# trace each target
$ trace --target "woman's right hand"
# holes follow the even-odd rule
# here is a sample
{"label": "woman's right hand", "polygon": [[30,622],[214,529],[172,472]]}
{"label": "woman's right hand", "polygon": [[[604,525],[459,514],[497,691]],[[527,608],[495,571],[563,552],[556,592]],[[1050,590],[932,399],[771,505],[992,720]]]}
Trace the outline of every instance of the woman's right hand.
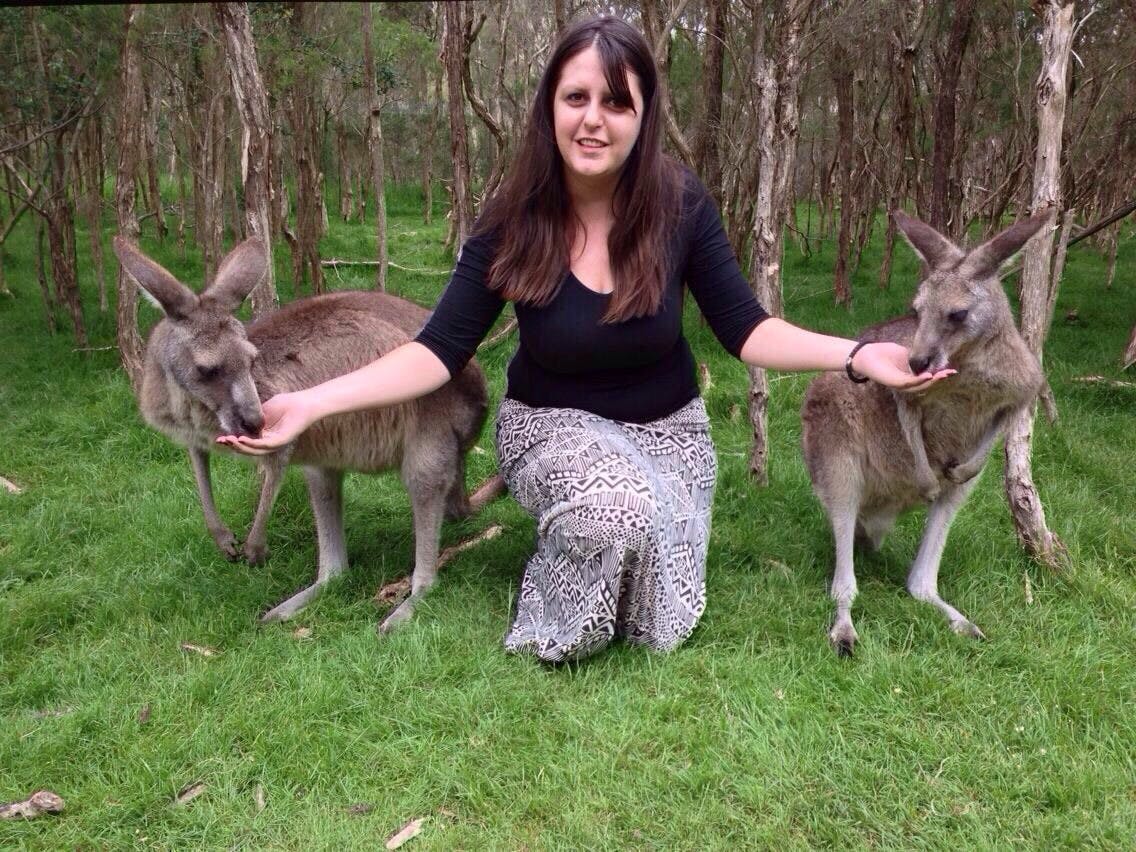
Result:
{"label": "woman's right hand", "polygon": [[259,437],[223,435],[216,438],[216,442],[246,455],[266,455],[293,441],[318,419],[305,392],[282,393],[272,397],[262,405],[264,424]]}

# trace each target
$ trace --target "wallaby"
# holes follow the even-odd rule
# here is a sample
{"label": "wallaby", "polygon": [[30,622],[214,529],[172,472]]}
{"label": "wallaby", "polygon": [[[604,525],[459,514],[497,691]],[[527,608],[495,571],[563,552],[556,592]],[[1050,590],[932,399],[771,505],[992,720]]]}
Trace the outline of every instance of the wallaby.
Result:
{"label": "wallaby", "polygon": [[267,522],[287,464],[303,465],[319,541],[317,582],[265,613],[263,621],[290,618],[347,566],[342,515],[342,483],[344,471],[378,472],[397,468],[410,496],[414,521],[415,557],[410,596],[380,624],[384,632],[410,616],[416,602],[435,581],[442,515],[463,516],[470,512],[464,484],[464,456],[478,438],[487,414],[487,388],[481,368],[473,361],[453,380],[425,397],[395,406],[331,417],[315,424],[292,444],[258,460],[263,483],[254,519],[243,548],[219,517],[210,486],[209,455],[219,434],[258,435],[264,424],[260,402],[279,393],[310,387],[362,366],[411,339],[429,315],[425,309],[392,295],[372,292],[340,292],[299,299],[245,326],[232,315],[266,271],[267,258],[262,242],[251,239],[239,244],[222,260],[212,284],[198,295],[120,236],[113,245],[120,262],[165,314],[148,337],[138,406],[146,422],[188,449],[207,528],[220,550],[231,560],[243,555],[253,565],[264,559]]}
{"label": "wallaby", "polygon": [[979,629],[938,594],[938,570],[949,527],[977,481],[990,450],[1012,416],[1033,403],[1044,382],[1040,363],[1019,333],[997,269],[1045,225],[1050,216],[1043,214],[1017,223],[970,251],[965,251],[924,223],[896,210],[894,221],[924,263],[924,276],[914,297],[912,314],[866,329],[859,340],[899,342],[910,349],[909,366],[915,374],[952,368],[958,371],[920,393],[904,393],[873,383],[856,384],[840,373],[822,374],[809,385],[803,405],[803,451],[814,489],[829,517],[834,534],[836,559],[831,594],[837,607],[830,637],[837,654],[851,656],[857,637],[850,610],[857,591],[853,562],[853,543],[857,537],[877,550],[899,514],[917,505],[930,504],[922,540],[906,582],[913,597],[934,605],[947,617],[954,632],[984,639]]}

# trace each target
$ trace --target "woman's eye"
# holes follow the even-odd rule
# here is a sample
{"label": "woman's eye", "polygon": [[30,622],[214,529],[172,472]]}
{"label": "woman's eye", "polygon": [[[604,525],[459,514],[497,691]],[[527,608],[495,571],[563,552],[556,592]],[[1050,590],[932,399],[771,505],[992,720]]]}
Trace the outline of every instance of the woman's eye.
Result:
{"label": "woman's eye", "polygon": [[580,103],[584,101],[584,96],[580,93],[571,93],[566,96],[566,101],[570,103]]}

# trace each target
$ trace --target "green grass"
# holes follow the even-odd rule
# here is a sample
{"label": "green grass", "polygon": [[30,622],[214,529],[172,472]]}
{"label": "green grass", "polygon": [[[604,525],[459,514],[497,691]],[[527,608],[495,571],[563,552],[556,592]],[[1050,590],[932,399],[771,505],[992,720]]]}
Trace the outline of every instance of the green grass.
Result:
{"label": "green grass", "polygon": [[[269,529],[270,559],[258,569],[226,563],[205,534],[185,453],[142,425],[113,350],[76,355],[68,333],[46,334],[25,221],[6,247],[6,274],[16,297],[0,301],[0,473],[26,490],[0,496],[0,802],[52,788],[68,802],[62,816],[0,824],[0,848],[315,849],[372,848],[412,818],[430,817],[411,849],[722,848],[1131,848],[1136,835],[1135,506],[1136,388],[1075,382],[1084,373],[1124,380],[1115,364],[1136,314],[1134,246],[1124,246],[1116,288],[1103,290],[1103,261],[1084,246],[1072,250],[1046,360],[1062,420],[1035,429],[1035,473],[1052,526],[1069,546],[1075,569],[1059,578],[1030,563],[1016,544],[994,462],[953,529],[943,564],[942,591],[987,632],[980,645],[952,635],[936,611],[907,597],[902,581],[920,535],[921,515],[906,517],[878,556],[859,558],[858,656],[838,661],[828,647],[830,535],[799,459],[799,408],[807,376],[782,376],[773,385],[771,487],[756,490],[747,479],[748,428],[730,419],[731,406],[745,401],[746,375],[690,313],[687,331],[714,378],[707,399],[722,464],[710,554],[707,615],[687,645],[666,656],[618,645],[583,664],[552,668],[501,651],[512,598],[533,538],[533,523],[507,498],[443,532],[448,545],[499,522],[506,532],[453,560],[408,627],[378,639],[374,589],[406,572],[413,561],[408,502],[393,476],[348,478],[347,533],[353,568],[293,624],[259,627],[255,615],[312,579],[316,556],[302,477],[291,472]],[[846,333],[904,308],[917,267],[902,247],[891,291],[876,290],[877,247],[865,256],[851,313],[830,306],[831,254],[786,257],[787,315],[807,326]],[[411,192],[392,204],[391,259],[414,270],[446,269],[441,218],[424,228]],[[239,530],[252,519],[253,485],[250,467],[227,457],[214,463],[219,510]],[[370,257],[371,227],[336,224],[321,248],[325,256]],[[392,290],[431,303],[446,276],[394,271]],[[113,315],[99,315],[85,277],[92,347],[113,344]],[[190,282],[201,272],[199,258],[179,259],[148,236],[144,246]],[[471,483],[494,470],[490,428],[470,462]],[[511,343],[482,358],[498,398]],[[279,290],[291,296],[286,249],[277,247]],[[174,795],[196,781],[204,794],[179,807]],[[332,286],[367,286],[364,275],[346,271]],[[179,650],[183,641],[217,649],[213,658]],[[86,238],[79,237],[80,266],[89,275]]]}

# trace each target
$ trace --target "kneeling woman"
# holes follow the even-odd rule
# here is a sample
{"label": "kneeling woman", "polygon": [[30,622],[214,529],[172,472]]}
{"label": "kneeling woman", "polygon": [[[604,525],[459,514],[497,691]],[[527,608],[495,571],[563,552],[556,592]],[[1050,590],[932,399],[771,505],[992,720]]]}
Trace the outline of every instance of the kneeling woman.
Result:
{"label": "kneeling woman", "polygon": [[429,393],[462,369],[509,300],[515,303],[520,342],[508,369],[508,389],[497,419],[497,456],[511,494],[537,519],[538,547],[525,568],[514,619],[504,646],[551,661],[575,659],[594,652],[617,636],[661,650],[672,649],[690,635],[705,607],[705,570],[716,462],[691,352],[682,332],[683,287],[690,291],[723,347],[748,364],[779,370],[851,370],[892,387],[918,389],[941,377],[911,374],[904,346],[879,342],[858,349],[851,363],[852,341],[809,332],[767,315],[755,300],[726,237],[714,203],[694,175],[663,154],[657,70],[641,33],[620,19],[603,17],[577,23],[559,41],[539,84],[521,147],[501,190],[488,201],[430,321],[417,338],[366,367],[308,390],[276,396],[264,404],[266,426],[261,438],[220,438],[244,452],[263,452],[287,443],[321,417],[405,401]]}

